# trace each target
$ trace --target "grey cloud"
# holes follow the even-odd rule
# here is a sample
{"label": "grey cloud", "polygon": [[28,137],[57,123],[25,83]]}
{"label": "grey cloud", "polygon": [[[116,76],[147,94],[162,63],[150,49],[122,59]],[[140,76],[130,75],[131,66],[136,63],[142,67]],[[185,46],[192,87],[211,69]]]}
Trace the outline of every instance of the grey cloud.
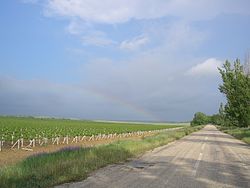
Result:
{"label": "grey cloud", "polygon": [[99,95],[97,95],[80,85],[75,85],[59,84],[41,80],[21,80],[10,78],[6,78],[0,77],[0,114],[7,115],[25,115],[46,116],[69,117],[73,117],[89,119],[118,119],[116,120],[125,119],[147,119],[144,115],[125,107],[114,101]]}
{"label": "grey cloud", "polygon": [[[88,86],[108,95],[118,96],[123,99],[139,106],[140,106],[161,119],[166,120],[190,120],[195,111],[203,111],[210,114],[212,113],[216,113],[219,103],[224,99],[217,89],[220,82],[219,74],[211,74],[210,76],[206,74],[197,77],[190,75],[186,75],[187,66],[180,63],[182,56],[179,60],[166,53],[159,58],[157,53],[149,57],[148,55],[130,59],[130,60],[118,62],[114,62],[110,60],[98,60],[87,65],[83,68],[85,72],[83,73],[86,77]],[[186,59],[185,61],[190,62],[194,61],[192,58],[190,59]],[[200,64],[205,60],[201,60]]]}
{"label": "grey cloud", "polygon": [[[185,76],[184,72],[179,71],[178,75],[172,70],[181,70],[180,67],[173,63],[151,62],[142,62],[134,60],[126,63],[120,67],[113,64],[116,62],[105,62],[91,63],[85,71],[92,70],[86,81],[78,85],[58,84],[40,80],[20,80],[2,77],[0,80],[0,114],[27,115],[37,115],[67,117],[74,117],[90,119],[136,120],[186,121],[192,118],[194,112],[199,111],[203,111],[209,113],[215,113],[222,98],[217,89],[219,81],[219,77],[206,77],[195,80],[194,78]],[[101,75],[97,74],[102,71]],[[168,66],[172,66],[170,70]]]}

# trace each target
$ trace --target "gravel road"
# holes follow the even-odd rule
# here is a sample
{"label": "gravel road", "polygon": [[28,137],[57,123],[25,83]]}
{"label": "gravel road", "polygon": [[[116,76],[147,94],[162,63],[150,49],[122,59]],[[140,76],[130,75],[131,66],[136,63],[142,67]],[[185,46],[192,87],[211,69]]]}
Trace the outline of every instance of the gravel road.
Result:
{"label": "gravel road", "polygon": [[250,187],[250,146],[232,137],[217,130],[215,126],[207,125],[204,129],[183,138],[171,144],[157,148],[152,151],[148,152],[141,157],[130,162],[123,164],[110,165],[95,172],[84,181],[60,185],[56,188],[76,188],[80,187],[103,188],[136,188],[141,187],[145,188],[168,187],[188,187],[192,188],[213,187]]}

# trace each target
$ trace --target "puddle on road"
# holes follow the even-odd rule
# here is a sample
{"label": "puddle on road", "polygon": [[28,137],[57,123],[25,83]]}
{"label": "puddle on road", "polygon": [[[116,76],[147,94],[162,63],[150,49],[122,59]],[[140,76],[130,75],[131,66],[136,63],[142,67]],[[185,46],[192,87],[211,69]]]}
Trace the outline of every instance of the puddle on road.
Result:
{"label": "puddle on road", "polygon": [[153,166],[156,164],[154,163],[148,162],[138,161],[134,161],[130,163],[129,166],[133,168],[142,169]]}

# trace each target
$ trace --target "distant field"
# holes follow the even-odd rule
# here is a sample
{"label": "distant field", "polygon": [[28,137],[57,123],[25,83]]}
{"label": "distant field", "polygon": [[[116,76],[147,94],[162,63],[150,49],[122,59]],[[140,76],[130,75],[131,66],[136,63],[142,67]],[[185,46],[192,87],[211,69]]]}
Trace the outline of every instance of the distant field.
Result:
{"label": "distant field", "polygon": [[190,122],[148,122],[132,121],[116,121],[100,120],[94,120],[92,121],[99,122],[115,123],[119,123],[134,124],[145,124],[149,125],[147,124],[152,125],[172,125],[185,126],[189,126],[190,124]]}
{"label": "distant field", "polygon": [[126,133],[140,131],[147,131],[178,127],[179,125],[183,126],[185,124],[176,125],[178,124],[166,124],[154,123],[150,124],[130,123],[111,122],[91,121],[78,120],[58,119],[38,118],[26,117],[0,117],[0,138],[10,142],[14,136],[14,139],[22,138],[27,139],[31,139],[41,137],[51,138],[59,136],[67,136],[71,137],[78,136],[88,136],[102,134]]}

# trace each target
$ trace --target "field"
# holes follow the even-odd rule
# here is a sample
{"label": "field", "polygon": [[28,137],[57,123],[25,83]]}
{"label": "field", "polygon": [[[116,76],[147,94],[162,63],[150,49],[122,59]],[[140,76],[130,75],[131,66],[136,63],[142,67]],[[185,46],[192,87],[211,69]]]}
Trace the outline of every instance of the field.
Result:
{"label": "field", "polygon": [[[59,145],[44,145],[40,147],[33,147],[28,150],[21,150],[26,148],[25,146],[18,150],[15,148],[13,151],[5,148],[0,153],[0,187],[49,187],[66,182],[80,180],[86,178],[88,174],[99,168],[113,163],[124,162],[129,158],[136,157],[146,151],[166,144],[200,129],[202,127],[191,127],[186,124],[148,123],[143,124],[139,122],[113,122],[91,121],[60,119],[56,119],[25,117],[0,117],[0,141],[3,140],[11,146],[17,140],[21,138],[28,140],[33,138],[38,145],[39,138],[52,138],[52,140],[57,137],[70,137],[71,141],[67,147],[63,143]],[[85,145],[81,142],[77,143],[72,143],[72,139],[76,136],[82,136],[98,138],[99,135],[117,135],[115,137],[104,139],[105,144],[102,143],[102,140],[96,139],[92,140],[88,139],[83,141],[85,144],[89,142],[97,142],[97,144]],[[132,133],[130,138],[117,137],[122,134]],[[154,131],[178,127],[184,128],[165,131]],[[132,138],[134,133],[137,138]],[[6,157],[11,159],[11,161],[6,160]],[[142,131],[146,131],[142,134],[138,134]],[[1,167],[1,159],[3,164]]]}
{"label": "field", "polygon": [[166,144],[198,130],[203,127],[192,127],[188,126],[183,129],[159,133],[155,135],[137,140],[125,140],[119,141],[109,144],[101,145],[93,147],[73,147],[65,148],[57,152],[51,153],[42,153],[28,158],[14,165],[0,168],[0,187],[4,188],[15,187],[25,187],[29,188],[38,187],[51,187],[58,184],[85,179],[90,173],[97,169],[105,166],[109,164],[117,163],[126,161],[129,158],[136,157],[144,152]]}
{"label": "field", "polygon": [[44,118],[22,117],[0,117],[0,139],[7,141],[17,140],[18,139],[23,138],[24,140],[28,140],[41,137],[42,138],[48,138],[63,137],[67,136],[71,137],[78,136],[88,136],[104,134],[106,135],[111,134],[117,134],[134,132],[139,131],[147,131],[178,127],[176,126],[178,125],[154,124],[124,123],[99,122],[91,121],[78,120],[60,119],[48,119]]}

